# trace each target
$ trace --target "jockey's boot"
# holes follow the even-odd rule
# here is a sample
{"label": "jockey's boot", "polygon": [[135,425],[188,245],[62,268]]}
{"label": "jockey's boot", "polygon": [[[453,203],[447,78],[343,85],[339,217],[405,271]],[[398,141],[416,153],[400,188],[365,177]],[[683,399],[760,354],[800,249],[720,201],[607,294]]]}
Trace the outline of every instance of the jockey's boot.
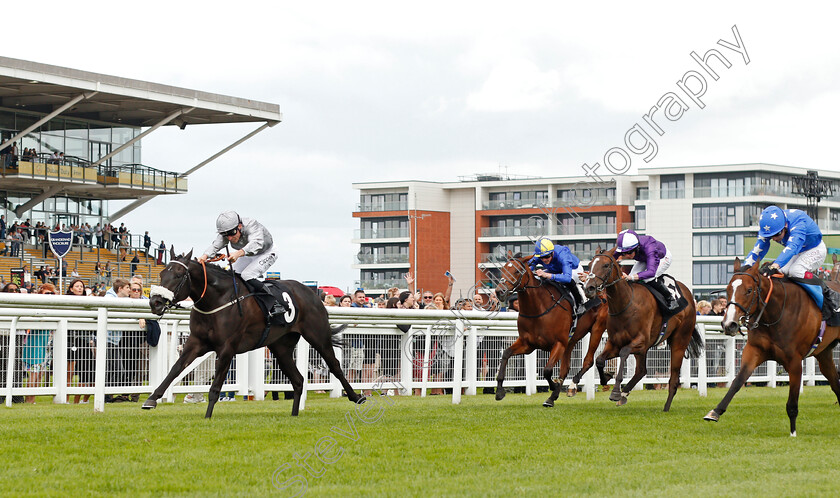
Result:
{"label": "jockey's boot", "polygon": [[576,315],[583,315],[586,311],[586,306],[587,300],[584,294],[581,286],[573,282],[569,284],[572,294],[577,303],[577,306],[575,312]]}
{"label": "jockey's boot", "polygon": [[823,288],[824,303],[823,308],[823,319],[828,320],[834,314],[840,312],[840,294],[832,289],[826,284]]}
{"label": "jockey's boot", "polygon": [[652,280],[645,282],[659,292],[666,300],[668,309],[672,311],[677,308],[677,302],[673,297],[670,291],[659,281],[653,278]]}
{"label": "jockey's boot", "polygon": [[265,304],[268,311],[269,318],[273,317],[273,316],[287,313],[288,311],[282,303],[276,299],[274,297],[266,288],[264,282],[258,279],[249,279],[247,282],[254,292]]}

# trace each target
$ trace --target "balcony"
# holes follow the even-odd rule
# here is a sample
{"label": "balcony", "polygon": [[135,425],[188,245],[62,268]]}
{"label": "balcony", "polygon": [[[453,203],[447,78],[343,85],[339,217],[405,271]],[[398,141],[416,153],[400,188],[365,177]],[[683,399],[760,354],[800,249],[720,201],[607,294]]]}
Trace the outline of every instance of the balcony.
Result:
{"label": "balcony", "polygon": [[480,262],[486,264],[504,264],[507,260],[507,255],[501,253],[496,252],[492,253],[480,253]]}
{"label": "balcony", "polygon": [[609,205],[615,205],[616,201],[615,196],[596,196],[594,197],[583,197],[579,199],[573,197],[558,199],[551,201],[547,199],[529,199],[507,200],[493,200],[484,202],[482,206],[484,210],[528,209],[541,208],[568,208],[585,207]]}
{"label": "balcony", "polygon": [[403,264],[408,265],[409,261],[409,257],[408,254],[356,254],[356,264]]}
{"label": "balcony", "polygon": [[408,203],[406,199],[405,201],[376,202],[370,203],[360,203],[356,205],[356,212],[371,212],[394,211],[408,211]]}
{"label": "balcony", "polygon": [[579,199],[575,197],[561,198],[556,200],[552,203],[552,207],[567,208],[588,207],[595,206],[616,205],[616,197],[612,195],[607,196],[599,195],[594,197],[588,196],[584,196]]}
{"label": "balcony", "polygon": [[388,229],[382,228],[384,229],[360,229],[354,230],[354,239],[386,239],[409,238],[409,228],[392,228]]}
{"label": "balcony", "polygon": [[32,180],[60,183],[77,183],[88,184],[93,193],[100,195],[105,192],[115,194],[105,197],[120,198],[121,193],[125,197],[145,192],[157,194],[164,193],[186,193],[189,181],[178,173],[162,171],[140,164],[132,164],[116,166],[103,165],[95,166],[83,159],[69,156],[56,160],[43,154],[37,156],[27,156],[14,164],[2,167],[2,174],[10,188],[15,188],[15,183],[24,186],[21,182]]}
{"label": "balcony", "polygon": [[384,280],[362,281],[357,282],[357,287],[364,289],[367,293],[373,290],[380,290],[384,291],[390,288],[395,287],[402,289],[406,289],[406,280],[394,279],[392,280]]}
{"label": "balcony", "polygon": [[572,225],[558,225],[558,233],[564,235],[579,235],[602,234],[618,234],[615,223],[603,224],[576,224]]}
{"label": "balcony", "polygon": [[481,227],[481,237],[519,237],[538,236],[544,234],[547,228],[534,225],[536,226],[503,227]]}

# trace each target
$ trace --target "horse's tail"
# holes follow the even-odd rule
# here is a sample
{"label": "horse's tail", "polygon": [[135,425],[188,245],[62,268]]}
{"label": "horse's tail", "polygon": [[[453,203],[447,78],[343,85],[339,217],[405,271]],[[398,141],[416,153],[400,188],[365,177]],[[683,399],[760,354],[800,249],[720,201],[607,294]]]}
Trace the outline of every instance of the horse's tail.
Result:
{"label": "horse's tail", "polygon": [[336,335],[342,333],[347,326],[347,323],[339,326],[333,327],[330,328],[331,332],[331,337],[332,345],[341,347],[346,346],[346,342],[342,339],[337,338]]}
{"label": "horse's tail", "polygon": [[693,329],[691,340],[686,351],[687,357],[690,358],[698,358],[705,347],[700,333],[695,326]]}

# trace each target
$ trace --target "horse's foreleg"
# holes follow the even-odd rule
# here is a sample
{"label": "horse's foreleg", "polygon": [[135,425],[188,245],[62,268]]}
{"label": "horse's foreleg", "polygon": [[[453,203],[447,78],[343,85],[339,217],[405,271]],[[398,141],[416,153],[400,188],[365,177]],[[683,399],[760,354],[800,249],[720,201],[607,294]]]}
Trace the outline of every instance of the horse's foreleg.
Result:
{"label": "horse's foreleg", "polygon": [[789,375],[789,396],[786,405],[786,409],[790,423],[790,437],[796,437],[796,419],[798,415],[798,400],[800,391],[802,372],[802,358],[795,358],[788,363],[785,367]]}
{"label": "horse's foreleg", "polygon": [[204,417],[208,419],[212,417],[213,409],[219,398],[220,393],[232,361],[234,354],[232,350],[227,348],[219,352],[217,358],[215,376],[208,395],[208,406]]}
{"label": "horse's foreleg", "polygon": [[616,348],[614,346],[610,341],[607,341],[603,351],[595,361],[596,367],[598,371],[601,386],[606,386],[612,376],[608,376],[605,372],[606,361],[607,361],[617,356]]}
{"label": "horse's foreleg", "polygon": [[501,359],[497,376],[497,386],[495,396],[496,401],[501,400],[505,397],[505,392],[502,386],[505,376],[506,369],[508,361],[511,356],[530,353],[533,349],[525,343],[521,337],[503,352]]}
{"label": "horse's foreleg", "polygon": [[161,398],[166,390],[178,375],[198,357],[204,355],[209,349],[193,336],[190,336],[186,342],[182,351],[178,358],[173,365],[166,377],[157,388],[147,399],[142,406],[143,409],[154,409],[157,405],[157,400]]}
{"label": "horse's foreleg", "polygon": [[618,402],[622,398],[621,385],[623,378],[627,360],[629,356],[631,348],[631,345],[625,345],[619,352],[619,356],[620,360],[616,375],[614,387],[609,398],[610,401]]}
{"label": "horse's foreleg", "polygon": [[833,360],[833,348],[827,348],[815,356],[820,366],[820,370],[827,380],[840,405],[840,377]]}
{"label": "horse's foreleg", "polygon": [[[554,407],[554,401],[558,398],[565,375],[561,375],[559,382],[555,383],[552,379],[553,368],[567,349],[572,349],[564,347],[563,341],[558,341],[552,348],[549,358],[543,370],[543,376],[547,381],[551,393],[549,397],[543,404],[544,407]],[[561,367],[565,366],[565,360],[564,363]],[[566,372],[569,370],[566,367]]]}
{"label": "horse's foreleg", "polygon": [[646,352],[642,352],[634,354],[636,361],[636,368],[634,376],[630,380],[621,390],[621,397],[618,401],[618,407],[627,403],[627,397],[636,385],[647,373],[646,360]]}
{"label": "horse's foreleg", "polygon": [[730,388],[719,404],[704,417],[704,420],[711,421],[718,421],[720,417],[726,410],[729,404],[734,396],[746,382],[755,369],[766,360],[766,353],[747,342],[743,350],[742,355],[741,367]]}

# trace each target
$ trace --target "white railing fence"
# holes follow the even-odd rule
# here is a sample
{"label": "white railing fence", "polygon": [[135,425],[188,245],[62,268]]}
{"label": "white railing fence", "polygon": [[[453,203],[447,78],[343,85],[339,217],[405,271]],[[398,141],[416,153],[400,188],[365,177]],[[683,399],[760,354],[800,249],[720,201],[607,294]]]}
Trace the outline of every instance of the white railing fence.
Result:
{"label": "white railing fence", "polygon": [[[189,333],[189,313],[176,309],[159,318],[150,313],[147,301],[128,299],[0,294],[0,393],[9,407],[18,396],[53,396],[54,403],[72,402],[75,396],[94,396],[93,410],[104,411],[106,395],[150,394],[168,373]],[[329,308],[331,323],[348,325],[339,337],[344,345],[333,348],[348,379],[356,390],[368,391],[383,386],[394,394],[423,396],[450,391],[453,403],[459,403],[462,395],[474,395],[496,386],[496,376],[502,352],[517,338],[515,313],[500,313],[344,308]],[[680,379],[684,388],[695,387],[704,397],[708,386],[729,386],[737,373],[745,337],[727,337],[720,332],[720,317],[698,317],[698,329],[706,344],[700,358],[684,360]],[[236,355],[222,390],[255,400],[263,400],[267,392],[292,390],[290,382],[266,348]],[[329,373],[319,354],[302,339],[295,350],[295,363],[305,379],[303,409],[308,391],[328,392],[331,397],[340,397],[343,389],[337,379]],[[549,353],[536,350],[527,356],[512,357],[508,364],[504,387],[520,389],[530,395],[547,386],[542,372]],[[215,372],[215,353],[210,353],[194,361],[165,393],[163,401],[173,402],[177,393],[207,393]],[[670,351],[662,346],[648,352],[648,374],[636,388],[662,388],[668,381]],[[749,382],[771,386],[788,381],[787,373],[772,360],[758,367]],[[161,337],[157,347],[148,346],[139,319],[159,319]],[[588,336],[574,348],[566,385],[581,367]],[[803,384],[810,385],[824,380],[811,357],[805,360]],[[598,378],[593,367],[580,380],[588,399],[594,399]],[[636,365],[631,357],[624,378],[629,379]],[[615,359],[606,366],[615,369]],[[552,375],[559,376],[559,364]],[[596,354],[604,347],[605,336]]]}

